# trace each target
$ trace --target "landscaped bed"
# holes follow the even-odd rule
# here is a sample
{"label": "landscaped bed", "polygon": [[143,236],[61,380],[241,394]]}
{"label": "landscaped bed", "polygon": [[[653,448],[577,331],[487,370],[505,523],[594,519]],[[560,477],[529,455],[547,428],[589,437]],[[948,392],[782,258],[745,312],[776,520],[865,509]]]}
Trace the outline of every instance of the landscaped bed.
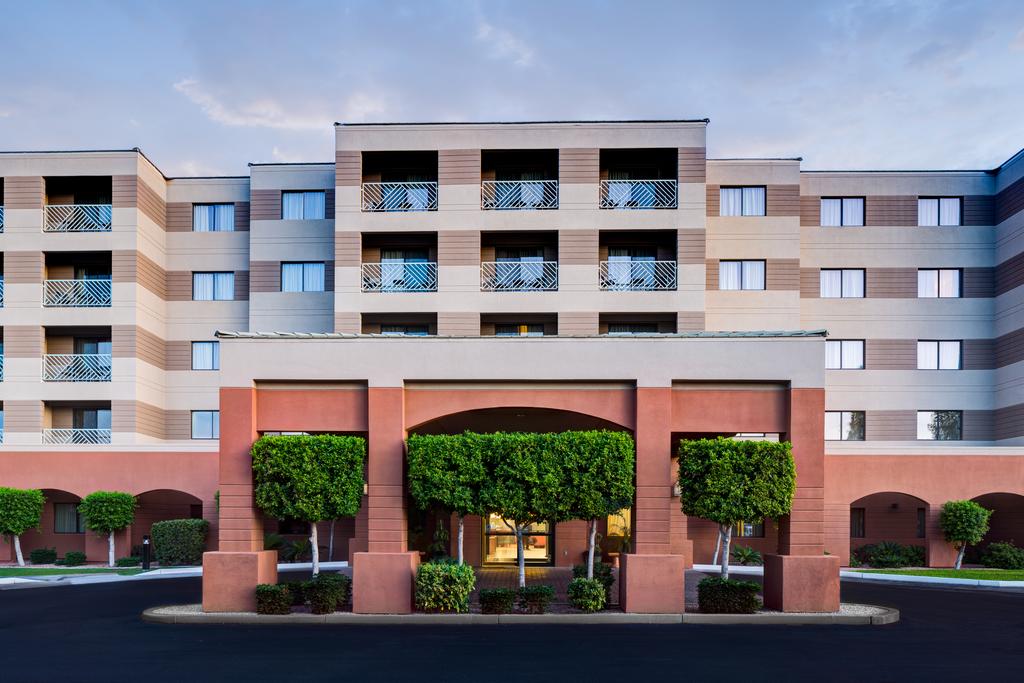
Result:
{"label": "landscaped bed", "polygon": [[96,574],[113,574],[125,576],[138,574],[144,571],[138,568],[132,569],[101,567],[48,567],[30,566],[24,567],[12,566],[10,567],[0,567],[0,578],[26,578],[36,576],[67,575]]}
{"label": "landscaped bed", "polygon": [[1009,581],[1024,581],[1024,570],[982,569],[920,569],[852,569],[851,571],[874,574],[888,574],[943,578],[954,578],[976,580]]}

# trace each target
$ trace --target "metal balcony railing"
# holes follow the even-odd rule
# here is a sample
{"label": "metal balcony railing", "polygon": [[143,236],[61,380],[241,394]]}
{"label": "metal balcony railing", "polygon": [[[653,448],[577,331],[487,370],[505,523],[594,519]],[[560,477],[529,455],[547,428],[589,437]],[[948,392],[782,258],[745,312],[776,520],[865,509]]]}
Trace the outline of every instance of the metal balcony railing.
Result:
{"label": "metal balcony railing", "polygon": [[537,291],[553,291],[558,289],[558,262],[537,261],[535,262],[481,262],[481,291],[488,291],[524,292]]}
{"label": "metal balcony railing", "polygon": [[362,265],[362,290],[368,292],[432,292],[437,290],[438,273],[436,262],[411,262],[409,263],[366,263]]}
{"label": "metal balcony railing", "polygon": [[0,205],[0,233],[2,233],[4,229],[4,207]]}
{"label": "metal balcony railing", "polygon": [[111,382],[111,354],[45,354],[43,361],[43,381],[64,382]]}
{"label": "metal balcony railing", "polygon": [[45,280],[44,285],[44,292],[43,305],[49,307],[111,307],[111,279],[76,279],[74,280]]}
{"label": "metal balcony railing", "polygon": [[3,381],[4,361],[4,356],[0,354],[0,381]]}
{"label": "metal balcony railing", "polygon": [[677,286],[677,261],[602,261],[599,269],[601,289],[613,291],[646,291],[675,290]]}
{"label": "metal balcony railing", "polygon": [[605,209],[673,209],[677,207],[678,184],[676,180],[603,180],[600,186],[600,208]]}
{"label": "metal balcony railing", "polygon": [[481,208],[485,210],[535,210],[558,209],[558,180],[541,180],[539,181],[483,181],[481,185]]}
{"label": "metal balcony railing", "polygon": [[384,183],[362,183],[361,190],[362,210],[368,212],[396,212],[429,211],[437,210],[437,182],[386,182]]}
{"label": "metal balcony railing", "polygon": [[4,281],[2,276],[0,276],[0,307],[3,307],[4,303]]}
{"label": "metal balcony railing", "polygon": [[46,205],[46,222],[44,228],[44,232],[104,232],[111,231],[112,217],[112,206],[108,204],[68,204],[64,205]]}
{"label": "metal balcony railing", "polygon": [[111,440],[111,429],[62,428],[60,429],[44,429],[42,433],[42,443],[50,445],[74,445],[97,444],[109,444]]}

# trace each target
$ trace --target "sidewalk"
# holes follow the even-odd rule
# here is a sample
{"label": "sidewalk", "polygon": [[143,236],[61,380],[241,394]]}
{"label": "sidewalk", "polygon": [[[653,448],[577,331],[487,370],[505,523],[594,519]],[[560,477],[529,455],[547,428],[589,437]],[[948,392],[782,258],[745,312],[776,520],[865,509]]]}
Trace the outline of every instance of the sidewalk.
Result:
{"label": "sidewalk", "polygon": [[[884,582],[936,586],[974,587],[1024,590],[1024,581],[1009,581],[951,578],[865,572],[854,569],[841,569],[839,578],[849,580],[875,582]],[[763,576],[763,566],[738,566],[730,565],[730,576]],[[711,573],[717,573],[721,568],[717,565],[694,565],[694,570]]]}

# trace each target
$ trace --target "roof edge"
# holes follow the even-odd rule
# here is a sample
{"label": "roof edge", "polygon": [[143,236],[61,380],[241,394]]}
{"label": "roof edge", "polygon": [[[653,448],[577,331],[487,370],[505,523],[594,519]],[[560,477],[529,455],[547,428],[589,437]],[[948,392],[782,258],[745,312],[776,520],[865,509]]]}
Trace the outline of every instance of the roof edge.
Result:
{"label": "roof edge", "polygon": [[[604,335],[552,335],[547,339],[581,339],[585,338],[616,339],[648,338],[653,339],[696,338],[807,338],[828,336],[827,330],[823,329],[809,330],[745,331],[699,331],[663,334],[657,333],[624,336]],[[221,339],[347,339],[374,338],[430,340],[435,339],[459,339],[492,340],[492,337],[477,335],[472,336],[448,335],[410,336],[329,332],[254,332],[217,330],[215,336]],[[545,339],[545,337],[533,337],[530,339]]]}

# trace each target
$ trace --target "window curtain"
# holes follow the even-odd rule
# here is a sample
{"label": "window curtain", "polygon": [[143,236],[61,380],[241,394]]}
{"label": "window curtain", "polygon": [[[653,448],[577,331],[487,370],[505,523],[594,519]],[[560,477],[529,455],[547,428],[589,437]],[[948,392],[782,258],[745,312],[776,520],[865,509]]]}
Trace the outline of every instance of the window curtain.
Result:
{"label": "window curtain", "polygon": [[743,187],[742,192],[743,216],[763,216],[766,214],[765,207],[765,187]]}
{"label": "window curtain", "polygon": [[632,192],[632,183],[626,181],[630,180],[630,174],[628,170],[615,169],[617,170],[609,170],[608,175],[609,184],[608,185],[608,200],[611,205],[620,207],[627,206],[630,200]]}
{"label": "window curtain", "polygon": [[300,192],[282,192],[282,219],[287,220],[296,220],[303,219],[304,215],[304,193]]}
{"label": "window curtain", "polygon": [[862,369],[864,366],[864,354],[863,341],[857,340],[846,340],[841,342],[841,353],[842,357],[841,362],[843,369]]}
{"label": "window curtain", "polygon": [[860,298],[864,297],[864,272],[861,270],[842,270],[842,296],[846,298]]}
{"label": "window curtain", "polygon": [[740,216],[743,212],[743,192],[742,188],[720,188],[720,216]]}
{"label": "window curtain", "polygon": [[941,369],[960,369],[961,365],[961,343],[958,341],[942,341],[938,343],[938,367]]}
{"label": "window curtain", "polygon": [[740,262],[732,261],[721,261],[719,269],[719,290],[737,290],[741,289],[741,277],[742,267]]}
{"label": "window curtain", "polygon": [[213,207],[209,205],[201,205],[197,204],[193,206],[193,232],[209,232],[213,230],[214,224],[214,214]]}
{"label": "window curtain", "polygon": [[841,440],[842,428],[841,429],[842,416],[840,412],[836,411],[827,411],[825,414],[825,440]]}
{"label": "window curtain", "polygon": [[917,369],[938,369],[938,344],[933,341],[918,341],[917,346]]}
{"label": "window curtain", "polygon": [[825,365],[826,369],[841,369],[842,365],[842,342],[837,340],[827,340],[825,348],[826,354]]}
{"label": "window curtain", "polygon": [[192,368],[195,370],[219,370],[219,342],[193,342],[192,347]]}
{"label": "window curtain", "polygon": [[219,272],[213,274],[214,278],[213,293],[214,300],[234,300],[234,273],[230,272]]}
{"label": "window curtain", "polygon": [[749,290],[761,290],[765,289],[765,262],[761,261],[744,261],[742,264],[742,289]]}
{"label": "window curtain", "polygon": [[299,292],[303,291],[303,264],[299,263],[286,263],[281,265],[281,292]]}
{"label": "window curtain", "polygon": [[219,204],[214,206],[214,231],[234,231],[234,204]]}
{"label": "window curtain", "polygon": [[864,198],[844,198],[842,201],[842,226],[864,226]]}
{"label": "window curtain", "polygon": [[938,272],[938,296],[955,298],[960,296],[960,274],[958,270],[945,269]]}
{"label": "window curtain", "polygon": [[193,273],[193,300],[200,301],[208,301],[214,299],[214,273]]}
{"label": "window curtain", "polygon": [[820,298],[838,298],[842,296],[842,271],[838,270],[820,270]]}
{"label": "window curtain", "polygon": [[76,504],[54,504],[54,529],[56,533],[80,533],[79,517]]}
{"label": "window curtain", "polygon": [[842,199],[821,199],[820,214],[820,225],[827,227],[837,227],[842,225]]}
{"label": "window curtain", "polygon": [[938,271],[934,270],[918,270],[918,298],[934,298],[938,296]]}
{"label": "window curtain", "polygon": [[324,291],[325,272],[325,263],[312,262],[303,264],[303,291],[308,292],[320,292]]}
{"label": "window curtain", "polygon": [[534,207],[542,204],[544,200],[544,183],[542,182],[544,178],[544,174],[539,171],[526,171],[521,174],[520,195],[520,199],[523,205],[527,207]]}
{"label": "window curtain", "polygon": [[960,198],[942,198],[939,200],[939,209],[938,224],[942,226],[956,226],[960,225]]}
{"label": "window curtain", "polygon": [[918,201],[918,226],[935,226],[939,225],[939,203],[937,199],[928,199],[920,198]]}

